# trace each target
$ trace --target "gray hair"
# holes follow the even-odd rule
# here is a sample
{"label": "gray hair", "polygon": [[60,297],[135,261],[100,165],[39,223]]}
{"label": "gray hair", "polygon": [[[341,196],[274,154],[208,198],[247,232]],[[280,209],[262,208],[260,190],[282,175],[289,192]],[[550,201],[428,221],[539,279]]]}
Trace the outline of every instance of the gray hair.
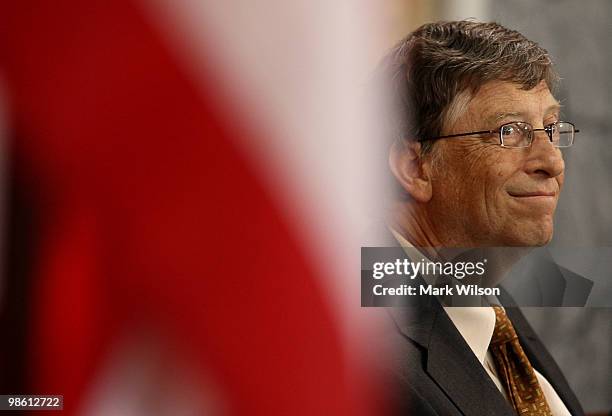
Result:
{"label": "gray hair", "polygon": [[[516,83],[526,90],[531,89],[544,80],[552,92],[559,80],[547,51],[518,32],[508,29],[497,23],[483,23],[471,21],[433,22],[421,26],[396,45],[383,59],[380,68],[393,97],[396,131],[397,138],[412,140],[441,136],[443,127],[458,117],[461,110],[486,82],[497,80]],[[426,140],[423,144],[423,155],[431,150],[434,143]]]}

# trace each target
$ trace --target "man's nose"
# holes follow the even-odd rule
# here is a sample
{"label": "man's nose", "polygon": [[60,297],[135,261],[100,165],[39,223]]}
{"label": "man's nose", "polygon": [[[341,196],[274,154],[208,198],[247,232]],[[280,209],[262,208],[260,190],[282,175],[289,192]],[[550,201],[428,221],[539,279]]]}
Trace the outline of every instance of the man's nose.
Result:
{"label": "man's nose", "polygon": [[564,160],[560,149],[554,146],[546,132],[542,131],[535,131],[529,154],[526,164],[527,173],[543,174],[551,178],[561,175],[564,170]]}

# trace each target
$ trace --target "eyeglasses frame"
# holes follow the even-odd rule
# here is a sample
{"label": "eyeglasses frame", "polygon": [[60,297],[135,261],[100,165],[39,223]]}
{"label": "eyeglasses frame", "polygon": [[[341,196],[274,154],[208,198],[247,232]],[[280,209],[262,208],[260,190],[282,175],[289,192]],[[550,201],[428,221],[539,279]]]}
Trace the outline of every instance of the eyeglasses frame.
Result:
{"label": "eyeglasses frame", "polygon": [[[499,135],[500,146],[508,148],[526,148],[530,147],[533,141],[533,133],[539,131],[545,131],[550,141],[554,145],[552,135],[552,127],[554,124],[565,123],[570,124],[574,129],[573,134],[578,133],[581,131],[575,128],[574,123],[563,121],[557,121],[546,126],[544,128],[536,129],[529,123],[520,121],[520,122],[514,121],[516,122],[511,122],[505,123],[498,128],[497,129],[455,134],[441,136],[430,138],[418,139],[417,142],[433,141],[441,139],[469,136],[477,135],[498,133]],[[531,127],[532,138],[527,146],[510,146],[504,145],[501,133],[504,126],[511,124],[515,124],[519,123],[527,125]],[[573,146],[573,139],[572,144],[568,146],[554,146],[559,148],[565,148]]]}

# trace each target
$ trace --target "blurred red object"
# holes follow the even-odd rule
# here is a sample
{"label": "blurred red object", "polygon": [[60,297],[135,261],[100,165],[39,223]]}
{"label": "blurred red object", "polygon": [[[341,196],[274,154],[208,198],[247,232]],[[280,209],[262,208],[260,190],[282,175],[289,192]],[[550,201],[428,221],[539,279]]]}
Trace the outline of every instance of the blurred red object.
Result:
{"label": "blurred red object", "polygon": [[358,383],[347,378],[349,364],[332,310],[317,282],[317,275],[296,242],[293,231],[235,142],[236,136],[258,141],[258,133],[235,120],[242,118],[215,82],[196,88],[179,66],[159,32],[132,1],[65,1],[2,2],[0,9],[0,69],[10,106],[10,130],[17,139],[12,145],[16,173],[30,186],[37,215],[39,247],[35,247],[33,289],[28,302],[34,321],[28,332],[28,381],[31,389],[23,394],[64,394],[65,414],[81,413],[90,390],[116,344],[136,330],[150,330],[170,345],[177,362],[185,361],[195,373],[215,382],[226,414],[356,415],[366,413],[368,397],[353,390]]}

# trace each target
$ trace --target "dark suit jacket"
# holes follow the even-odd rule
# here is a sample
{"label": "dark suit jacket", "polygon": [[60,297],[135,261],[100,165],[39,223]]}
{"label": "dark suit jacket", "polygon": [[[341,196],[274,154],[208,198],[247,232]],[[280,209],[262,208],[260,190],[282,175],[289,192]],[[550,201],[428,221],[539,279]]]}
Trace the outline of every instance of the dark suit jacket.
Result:
{"label": "dark suit jacket", "polygon": [[[499,391],[437,300],[431,297],[420,305],[406,308],[388,308],[395,328],[390,332],[395,353],[388,369],[393,374],[391,382],[395,414],[411,415],[476,416],[516,416],[511,407]],[[513,306],[513,301],[505,293],[501,300],[518,334],[522,346],[532,364],[551,384],[572,415],[584,415],[583,410],[560,370],[519,309]]]}
{"label": "dark suit jacket", "polygon": [[[516,416],[510,405],[499,391],[435,297],[420,297],[412,306],[387,308],[392,324],[391,329],[387,332],[393,352],[390,359],[385,361],[387,379],[390,383],[387,390],[392,395],[394,414],[426,416]],[[551,384],[572,415],[583,416],[584,412],[558,366],[507,292],[503,289],[499,298],[515,328],[521,344],[531,363]],[[387,247],[398,247],[398,243],[383,223],[375,224],[367,236],[372,246]],[[563,304],[557,299],[555,305]]]}

